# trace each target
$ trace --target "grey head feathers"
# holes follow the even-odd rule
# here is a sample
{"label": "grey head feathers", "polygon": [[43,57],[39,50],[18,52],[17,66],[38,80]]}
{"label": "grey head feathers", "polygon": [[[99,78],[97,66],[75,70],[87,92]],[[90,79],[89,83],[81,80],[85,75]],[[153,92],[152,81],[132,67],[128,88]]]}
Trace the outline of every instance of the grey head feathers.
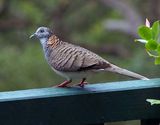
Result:
{"label": "grey head feathers", "polygon": [[37,37],[40,41],[42,45],[46,42],[47,42],[50,36],[52,36],[53,33],[49,28],[45,27],[39,27],[34,34],[31,35],[30,38],[35,37]]}

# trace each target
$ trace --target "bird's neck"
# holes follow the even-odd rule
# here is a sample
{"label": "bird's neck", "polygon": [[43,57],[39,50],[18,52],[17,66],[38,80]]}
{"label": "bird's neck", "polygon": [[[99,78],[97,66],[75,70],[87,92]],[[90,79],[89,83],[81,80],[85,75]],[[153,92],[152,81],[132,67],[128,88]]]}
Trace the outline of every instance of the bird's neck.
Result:
{"label": "bird's neck", "polygon": [[63,42],[60,40],[59,39],[56,35],[53,35],[48,38],[46,39],[48,40],[44,39],[44,42],[42,39],[41,42],[44,52],[45,56],[45,58],[48,60],[50,53],[57,48],[58,48],[58,46]]}
{"label": "bird's neck", "polygon": [[53,48],[57,46],[63,42],[61,41],[60,41],[58,37],[55,35],[50,36],[49,38],[45,37],[47,38],[42,38],[41,37],[40,42],[44,50],[49,47],[52,47]]}
{"label": "bird's neck", "polygon": [[40,41],[41,45],[44,46],[48,40],[48,38],[41,38]]}
{"label": "bird's neck", "polygon": [[55,47],[62,43],[62,41],[55,35],[51,35],[53,36],[50,36],[47,42],[47,45],[54,47]]}

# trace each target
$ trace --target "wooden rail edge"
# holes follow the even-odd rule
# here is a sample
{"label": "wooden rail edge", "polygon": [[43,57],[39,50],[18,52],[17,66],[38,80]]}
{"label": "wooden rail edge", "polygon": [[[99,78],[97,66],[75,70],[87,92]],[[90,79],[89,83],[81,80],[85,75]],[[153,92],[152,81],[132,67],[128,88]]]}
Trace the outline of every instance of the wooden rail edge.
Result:
{"label": "wooden rail edge", "polygon": [[160,105],[154,105],[152,106],[145,100],[149,98],[156,99],[160,99],[160,78],[157,79],[145,80],[138,80],[117,82],[86,85],[85,88],[74,87],[70,88],[49,88],[35,89],[15,91],[5,92],[0,92],[0,125],[7,125],[11,124],[16,125],[70,125],[95,124],[107,122],[121,121],[125,120],[146,119],[160,119]]}

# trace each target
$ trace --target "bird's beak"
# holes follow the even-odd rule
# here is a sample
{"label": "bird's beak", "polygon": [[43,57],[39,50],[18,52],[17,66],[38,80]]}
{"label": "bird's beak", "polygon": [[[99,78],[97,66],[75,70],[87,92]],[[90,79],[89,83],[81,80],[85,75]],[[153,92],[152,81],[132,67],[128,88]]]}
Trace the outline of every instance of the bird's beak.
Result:
{"label": "bird's beak", "polygon": [[36,33],[32,34],[29,38],[34,38],[32,37],[36,36]]}

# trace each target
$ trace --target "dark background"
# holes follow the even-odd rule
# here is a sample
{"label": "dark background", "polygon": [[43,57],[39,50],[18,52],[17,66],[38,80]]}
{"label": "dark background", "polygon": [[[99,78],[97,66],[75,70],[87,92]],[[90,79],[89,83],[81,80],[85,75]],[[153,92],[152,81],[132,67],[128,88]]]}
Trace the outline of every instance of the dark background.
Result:
{"label": "dark background", "polygon": [[[29,36],[40,26],[46,26],[52,28],[55,33],[63,40],[69,42],[83,46],[99,54],[109,61],[119,66],[141,74],[151,78],[160,77],[159,66],[154,66],[154,60],[147,55],[143,44],[134,42],[134,38],[138,38],[137,33],[137,27],[145,22],[145,18],[147,18],[152,22],[158,20],[160,16],[160,0],[85,0],[22,0],[0,0],[0,91],[34,88],[47,87],[57,84],[63,81],[64,79],[54,73],[45,61],[40,43],[37,39],[29,39]],[[128,80],[131,78],[110,73],[100,73],[88,79],[90,83]]]}

